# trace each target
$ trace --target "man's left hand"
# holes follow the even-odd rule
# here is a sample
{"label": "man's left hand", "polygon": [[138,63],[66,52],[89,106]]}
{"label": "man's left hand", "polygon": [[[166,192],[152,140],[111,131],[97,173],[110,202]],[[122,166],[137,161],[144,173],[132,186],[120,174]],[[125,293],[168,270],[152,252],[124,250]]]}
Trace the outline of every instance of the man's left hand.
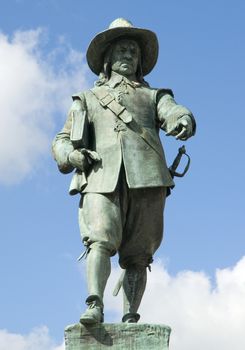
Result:
{"label": "man's left hand", "polygon": [[169,130],[167,131],[166,136],[171,136],[169,135],[175,136],[176,139],[179,140],[185,141],[186,140],[190,137],[192,136],[192,121],[190,116],[188,115],[184,115],[173,124],[171,126]]}

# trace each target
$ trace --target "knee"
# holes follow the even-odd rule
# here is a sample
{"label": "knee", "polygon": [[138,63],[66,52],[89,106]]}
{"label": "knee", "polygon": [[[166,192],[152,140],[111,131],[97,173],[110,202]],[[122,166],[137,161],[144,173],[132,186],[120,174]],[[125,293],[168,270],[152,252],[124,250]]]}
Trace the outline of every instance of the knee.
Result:
{"label": "knee", "polygon": [[152,256],[148,255],[139,255],[135,256],[119,257],[119,263],[121,267],[121,268],[126,269],[144,269],[148,267],[150,270],[150,265],[153,261],[153,260]]}
{"label": "knee", "polygon": [[92,241],[92,240],[88,238],[84,238],[83,241],[84,244],[88,251],[88,254],[91,250],[95,251],[98,251],[104,255],[111,256],[115,255],[116,254],[116,250],[114,246],[107,241]]}

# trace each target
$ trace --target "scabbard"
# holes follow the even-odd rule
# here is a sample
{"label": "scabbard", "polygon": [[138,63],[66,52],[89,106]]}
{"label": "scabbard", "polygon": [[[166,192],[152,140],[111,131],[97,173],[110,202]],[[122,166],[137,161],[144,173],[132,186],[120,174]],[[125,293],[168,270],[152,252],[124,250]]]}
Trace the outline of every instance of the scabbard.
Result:
{"label": "scabbard", "polygon": [[124,278],[126,271],[127,270],[124,270],[121,275],[113,291],[113,296],[117,296],[122,286]]}

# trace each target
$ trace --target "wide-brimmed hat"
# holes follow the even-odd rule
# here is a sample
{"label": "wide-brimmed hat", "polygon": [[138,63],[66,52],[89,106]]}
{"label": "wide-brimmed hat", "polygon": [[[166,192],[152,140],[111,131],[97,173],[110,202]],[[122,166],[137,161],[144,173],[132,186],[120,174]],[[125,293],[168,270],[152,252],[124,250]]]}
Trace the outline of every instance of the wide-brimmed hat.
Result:
{"label": "wide-brimmed hat", "polygon": [[111,23],[108,29],[96,35],[94,39],[91,42],[88,48],[86,58],[87,56],[87,61],[90,68],[94,73],[98,75],[102,70],[103,65],[104,61],[104,55],[107,49],[114,40],[121,37],[128,37],[134,39],[139,45],[141,49],[142,61],[142,71],[143,75],[146,75],[152,70],[156,63],[158,55],[158,42],[156,34],[150,30],[138,28],[134,27],[131,22],[127,20],[122,18],[118,18]]}

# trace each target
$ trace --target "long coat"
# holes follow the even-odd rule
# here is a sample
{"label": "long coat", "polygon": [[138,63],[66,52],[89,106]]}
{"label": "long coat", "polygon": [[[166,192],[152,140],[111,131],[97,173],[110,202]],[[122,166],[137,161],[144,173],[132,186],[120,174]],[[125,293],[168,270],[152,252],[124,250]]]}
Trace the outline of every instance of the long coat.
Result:
{"label": "long coat", "polygon": [[[186,108],[176,103],[171,90],[163,89],[155,89],[139,84],[134,84],[116,73],[106,85],[73,95],[74,101],[63,129],[56,137],[53,143],[53,153],[61,172],[66,173],[71,172],[74,168],[69,164],[68,157],[69,153],[76,148],[85,148],[97,152],[101,158],[101,161],[94,163],[88,170],[85,175],[76,173],[72,183],[76,187],[75,192],[86,192],[109,193],[115,191],[122,163],[124,165],[127,183],[129,188],[161,187],[173,187],[174,183],[168,169],[159,135],[159,128],[167,131],[175,121],[185,115],[189,115],[195,133],[195,122],[191,112]],[[113,99],[112,103],[107,104],[103,103],[109,96],[109,100]],[[77,176],[81,176],[84,182],[77,181]],[[121,105],[123,112],[119,110]],[[122,117],[126,114],[127,119]],[[114,109],[109,107],[114,105]]]}

